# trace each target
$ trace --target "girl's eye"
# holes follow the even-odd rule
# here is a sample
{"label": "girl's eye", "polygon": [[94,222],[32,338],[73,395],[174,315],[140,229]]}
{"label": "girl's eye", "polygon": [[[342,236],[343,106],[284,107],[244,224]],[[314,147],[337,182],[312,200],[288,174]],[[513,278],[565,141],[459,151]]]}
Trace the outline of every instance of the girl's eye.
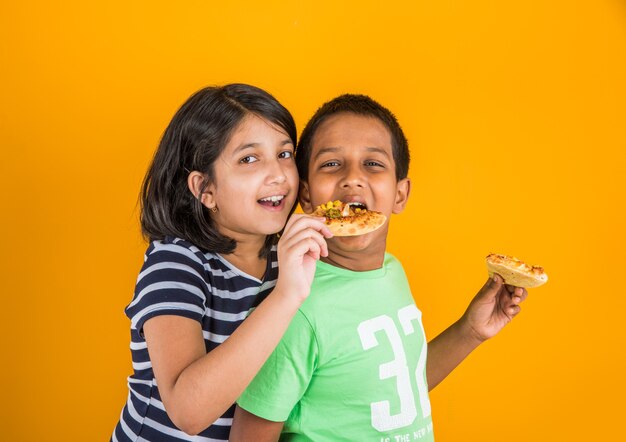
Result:
{"label": "girl's eye", "polygon": [[294,155],[292,151],[284,151],[279,154],[279,158],[285,158],[283,159],[293,158]]}
{"label": "girl's eye", "polygon": [[246,156],[240,160],[240,163],[248,164],[251,163],[258,161],[258,160],[256,157],[252,156]]}

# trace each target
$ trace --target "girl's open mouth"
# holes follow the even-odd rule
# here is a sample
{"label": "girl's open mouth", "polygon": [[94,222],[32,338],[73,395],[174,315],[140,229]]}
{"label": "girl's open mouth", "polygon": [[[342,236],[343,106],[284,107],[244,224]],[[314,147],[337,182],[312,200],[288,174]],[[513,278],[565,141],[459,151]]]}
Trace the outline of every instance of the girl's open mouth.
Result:
{"label": "girl's open mouth", "polygon": [[264,198],[258,200],[258,203],[266,207],[280,207],[283,203],[285,196],[283,195],[275,195],[277,196],[272,196]]}

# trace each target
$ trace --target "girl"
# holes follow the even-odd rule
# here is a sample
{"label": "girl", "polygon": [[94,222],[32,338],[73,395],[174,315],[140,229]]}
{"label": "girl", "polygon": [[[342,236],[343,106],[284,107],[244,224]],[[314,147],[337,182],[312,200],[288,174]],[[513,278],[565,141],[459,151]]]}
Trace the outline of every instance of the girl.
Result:
{"label": "girl", "polygon": [[[293,156],[297,130],[291,114],[268,93],[250,85],[232,84],[227,86],[206,88],[191,96],[176,113],[164,134],[144,181],[141,196],[141,224],[143,233],[150,241],[132,300],[125,310],[131,321],[131,349],[134,373],[128,380],[129,396],[111,441],[228,441],[235,401],[276,346],[294,314],[309,293],[316,260],[327,255],[325,238],[332,236],[320,219],[296,214],[284,225],[294,207],[298,190],[298,176]],[[276,246],[277,232],[284,231]]]}

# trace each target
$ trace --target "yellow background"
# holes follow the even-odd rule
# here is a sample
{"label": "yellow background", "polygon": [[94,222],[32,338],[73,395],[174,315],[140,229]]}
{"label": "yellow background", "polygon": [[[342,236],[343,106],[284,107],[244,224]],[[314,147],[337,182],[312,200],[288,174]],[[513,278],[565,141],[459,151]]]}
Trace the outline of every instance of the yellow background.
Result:
{"label": "yellow background", "polygon": [[343,92],[369,93],[396,113],[411,143],[413,192],[407,212],[393,219],[388,248],[403,261],[431,339],[459,316],[487,276],[483,259],[488,252],[509,253],[546,268],[551,279],[546,286],[532,291],[519,317],[497,337],[483,345],[432,394],[437,441],[543,441],[622,440],[626,365],[626,297],[623,284],[626,264],[626,4],[618,0],[433,1],[163,2],[21,2],[4,0],[0,8],[1,276],[0,340],[2,344],[0,438],[7,441],[107,441],[126,398],[125,377],[131,372],[128,321],[122,311],[130,299],[145,247],[138,229],[137,197],[141,181],[159,137],[178,106],[196,89],[211,84],[246,81],[269,90],[293,112],[300,129],[319,104]]}

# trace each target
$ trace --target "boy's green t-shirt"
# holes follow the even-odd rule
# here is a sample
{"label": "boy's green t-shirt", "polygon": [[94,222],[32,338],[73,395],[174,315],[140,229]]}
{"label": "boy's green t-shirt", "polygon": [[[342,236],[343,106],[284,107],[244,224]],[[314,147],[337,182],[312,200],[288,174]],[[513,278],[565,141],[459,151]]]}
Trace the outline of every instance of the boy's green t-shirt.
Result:
{"label": "boy's green t-shirt", "polygon": [[268,420],[286,422],[280,440],[299,441],[367,441],[384,442],[433,440],[432,420],[425,373],[426,359],[426,341],[421,320],[421,312],[416,308],[402,265],[391,255],[386,253],[382,269],[364,272],[354,272],[319,262],[310,294],[292,321],[281,342],[239,400],[239,407]]}

